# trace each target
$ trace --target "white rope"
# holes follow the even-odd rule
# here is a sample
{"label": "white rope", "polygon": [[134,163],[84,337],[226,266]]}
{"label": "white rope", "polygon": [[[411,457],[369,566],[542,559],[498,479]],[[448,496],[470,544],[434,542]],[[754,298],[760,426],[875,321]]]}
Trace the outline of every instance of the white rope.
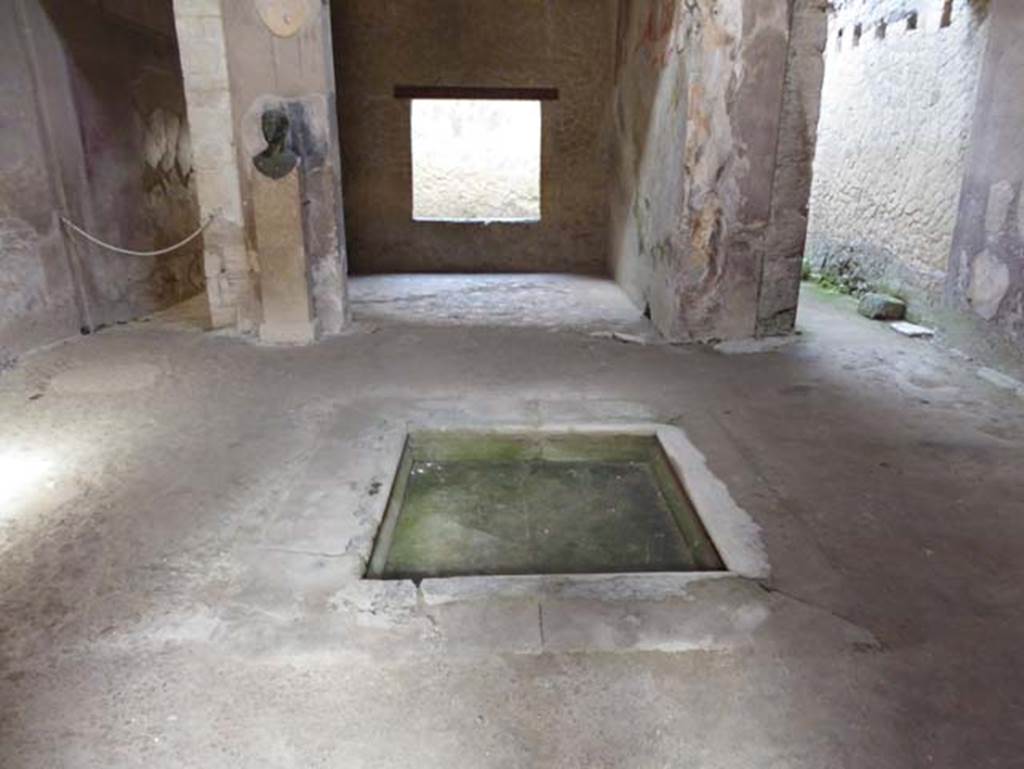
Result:
{"label": "white rope", "polygon": [[87,240],[101,247],[122,255],[146,257],[152,257],[164,255],[177,250],[188,244],[200,236],[210,225],[215,217],[211,215],[197,230],[183,240],[176,244],[162,249],[150,251],[137,251],[118,247],[107,243],[93,236],[66,218],[60,217],[62,223]]}

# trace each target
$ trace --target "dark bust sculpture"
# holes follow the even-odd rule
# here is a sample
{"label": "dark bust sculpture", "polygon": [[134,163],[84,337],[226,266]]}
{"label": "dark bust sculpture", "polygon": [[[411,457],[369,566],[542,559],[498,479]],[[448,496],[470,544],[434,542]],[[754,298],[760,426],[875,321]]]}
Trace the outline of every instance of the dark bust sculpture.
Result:
{"label": "dark bust sculpture", "polygon": [[288,175],[298,164],[299,157],[292,149],[290,139],[290,123],[287,113],[282,109],[267,109],[262,116],[262,131],[268,145],[264,151],[253,158],[254,165],[260,173],[272,179],[280,179]]}

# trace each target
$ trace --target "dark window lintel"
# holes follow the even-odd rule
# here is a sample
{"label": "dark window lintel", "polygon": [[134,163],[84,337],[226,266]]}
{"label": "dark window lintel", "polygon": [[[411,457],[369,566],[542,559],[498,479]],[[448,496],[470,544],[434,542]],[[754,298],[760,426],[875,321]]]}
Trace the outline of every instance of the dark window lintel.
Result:
{"label": "dark window lintel", "polygon": [[553,101],[559,99],[559,91],[555,88],[484,87],[438,86],[420,86],[400,85],[395,87],[394,94],[396,99],[500,100]]}

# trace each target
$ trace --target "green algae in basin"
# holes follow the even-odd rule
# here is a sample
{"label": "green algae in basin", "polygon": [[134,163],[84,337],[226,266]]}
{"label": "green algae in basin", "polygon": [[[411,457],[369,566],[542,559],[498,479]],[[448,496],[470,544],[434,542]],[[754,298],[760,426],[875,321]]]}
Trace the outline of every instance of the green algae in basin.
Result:
{"label": "green algae in basin", "polygon": [[654,436],[565,434],[507,435],[464,433],[413,433],[407,443],[369,569],[370,578],[396,579],[482,575],[570,574],[723,570],[721,561]]}

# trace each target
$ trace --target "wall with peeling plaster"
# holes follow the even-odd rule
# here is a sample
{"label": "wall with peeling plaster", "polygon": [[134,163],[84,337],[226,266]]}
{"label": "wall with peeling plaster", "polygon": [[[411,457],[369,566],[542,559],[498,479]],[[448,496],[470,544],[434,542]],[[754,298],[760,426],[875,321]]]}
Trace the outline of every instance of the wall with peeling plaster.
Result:
{"label": "wall with peeling plaster", "polygon": [[[919,310],[941,303],[967,157],[981,69],[991,27],[984,2],[954,0],[948,19],[944,19],[945,0],[875,0],[842,3],[831,17],[823,105],[816,163],[807,259],[815,270],[835,277],[854,288],[882,289],[905,297]],[[916,30],[907,22],[916,15]]]}
{"label": "wall with peeling plaster", "polygon": [[[408,271],[555,271],[596,274],[607,273],[607,198],[610,104],[617,0],[545,0],[538,2],[510,2],[506,0],[348,0],[334,4],[334,31],[340,99],[339,111],[345,171],[346,218],[353,271],[361,273]],[[543,105],[542,222],[535,224],[465,224],[413,221],[409,102],[392,98],[395,85],[559,87],[560,99]]]}
{"label": "wall with peeling plaster", "polygon": [[611,261],[613,272],[635,301],[648,307],[658,329],[673,339],[739,338],[790,331],[794,321],[805,220],[820,87],[825,5],[817,0],[758,2],[751,0],[624,0],[620,6],[616,77],[613,176],[611,188]]}
{"label": "wall with peeling plaster", "polygon": [[[177,242],[198,228],[199,218],[192,170],[191,143],[170,4],[165,0],[107,5],[108,0],[69,5],[50,0],[50,14],[67,51],[87,186],[91,196],[88,230],[107,242],[139,250],[155,249]],[[200,242],[166,256],[147,258],[120,256],[92,246],[82,262],[96,323],[106,324],[130,319],[184,300],[204,290]]]}
{"label": "wall with peeling plaster", "polygon": [[953,306],[962,309],[1024,350],[1024,129],[1024,51],[1019,43],[1024,37],[1024,6],[1015,0],[992,0],[990,9],[990,39],[982,65],[977,102],[970,130],[970,143],[952,246],[946,295]]}
{"label": "wall with peeling plaster", "polygon": [[673,289],[679,265],[674,245],[686,224],[683,205],[686,195],[685,158],[687,133],[687,98],[690,91],[686,60],[682,54],[680,7],[676,2],[621,2],[619,12],[616,64],[615,120],[612,165],[610,233],[611,237],[610,256],[613,275],[635,302],[646,307],[661,329],[679,313],[679,293]]}
{"label": "wall with peeling plaster", "polygon": [[4,263],[0,308],[0,328],[14,329],[20,348],[73,334],[83,326],[99,326],[131,319],[182,300],[203,290],[199,243],[167,257],[147,258],[117,256],[79,240],[67,241],[56,226],[55,214],[66,203],[68,216],[97,236],[115,244],[141,250],[158,248],[183,238],[198,226],[185,107],[169,0],[84,0],[73,5],[52,0],[33,2],[10,0],[4,34],[13,38],[4,45],[5,72],[16,73],[5,85],[6,115],[17,115],[18,130],[5,129],[5,151],[19,171],[9,175],[6,163],[0,184],[0,207],[7,225],[0,257]]}
{"label": "wall with peeling plaster", "polygon": [[0,134],[0,372],[14,361],[14,357],[27,349],[78,333],[80,321],[67,253],[56,215],[57,199],[51,184],[43,131],[36,106],[34,80],[24,39],[12,8],[7,8],[10,23],[0,24],[0,112],[2,123]]}

